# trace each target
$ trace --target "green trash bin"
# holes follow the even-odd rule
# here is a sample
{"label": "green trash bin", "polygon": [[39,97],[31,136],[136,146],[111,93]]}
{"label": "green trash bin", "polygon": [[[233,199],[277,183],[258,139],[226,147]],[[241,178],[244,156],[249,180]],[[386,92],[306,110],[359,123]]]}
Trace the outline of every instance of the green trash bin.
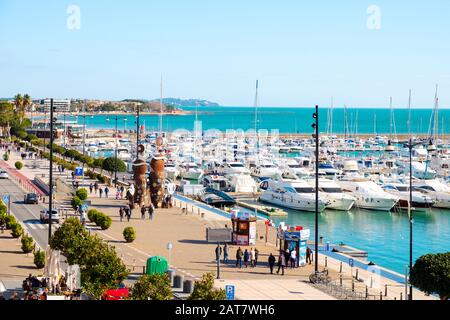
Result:
{"label": "green trash bin", "polygon": [[160,256],[155,256],[153,257],[152,257],[147,260],[146,273],[147,275],[158,274],[164,274],[168,269],[168,262],[164,257]]}

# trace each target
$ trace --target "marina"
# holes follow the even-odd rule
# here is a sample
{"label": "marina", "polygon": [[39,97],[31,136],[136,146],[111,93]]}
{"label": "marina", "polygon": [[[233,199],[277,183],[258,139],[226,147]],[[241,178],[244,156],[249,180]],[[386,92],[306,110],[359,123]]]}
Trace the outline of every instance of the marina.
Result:
{"label": "marina", "polygon": [[[314,141],[305,134],[285,134],[259,129],[257,136],[252,132],[206,130],[202,131],[177,130],[170,132],[151,131],[142,124],[140,140],[144,147],[143,158],[149,162],[156,151],[156,137],[164,136],[166,177],[169,183],[173,183],[180,194],[217,207],[225,213],[235,209],[254,214],[275,224],[301,225],[309,228],[313,228],[314,208]],[[407,263],[404,255],[408,246],[409,175],[407,137],[398,124],[395,134],[353,134],[332,133],[329,126],[321,138],[321,148],[319,170],[319,204],[320,238],[335,244],[346,244],[366,253],[367,259],[402,274]],[[448,137],[438,128],[431,127],[428,134],[416,134],[412,137],[415,144],[412,150],[413,201],[411,208],[415,216],[414,221],[416,230],[436,230],[421,234],[415,238],[414,257],[425,253],[446,251],[450,244],[449,159]],[[131,131],[118,131],[117,139],[107,125],[97,130],[101,116],[94,116],[86,127],[85,152],[93,157],[111,157],[117,148],[119,158],[126,162],[129,169],[134,158],[136,134]],[[211,119],[204,115],[202,125],[207,128]],[[84,147],[72,142],[72,146],[81,152]],[[333,131],[340,126],[333,124]],[[377,111],[379,120],[382,112]],[[194,129],[200,125],[194,122]]]}

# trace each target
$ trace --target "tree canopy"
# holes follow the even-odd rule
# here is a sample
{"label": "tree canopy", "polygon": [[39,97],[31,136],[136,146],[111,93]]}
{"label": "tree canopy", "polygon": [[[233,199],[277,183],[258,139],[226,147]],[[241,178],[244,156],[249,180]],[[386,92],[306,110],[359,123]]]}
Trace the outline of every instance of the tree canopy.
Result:
{"label": "tree canopy", "polygon": [[66,258],[69,265],[78,264],[81,270],[81,279],[83,290],[99,299],[106,289],[117,288],[119,282],[126,278],[129,272],[123,262],[117,255],[114,248],[105,243],[96,235],[92,236],[87,232],[78,219],[74,218],[69,218],[55,231],[50,240],[50,245],[52,249],[61,251]]}
{"label": "tree canopy", "polygon": [[214,273],[207,273],[203,275],[201,280],[195,282],[193,293],[189,296],[188,300],[226,300],[226,293],[224,289],[218,289],[214,288]]}
{"label": "tree canopy", "polygon": [[117,172],[126,172],[127,169],[125,163],[121,160],[117,158],[113,157],[109,157],[104,160],[102,164],[102,168],[107,171],[112,172],[116,171],[117,168]]}
{"label": "tree canopy", "polygon": [[152,300],[171,300],[173,297],[169,276],[166,274],[153,274],[151,275],[144,275],[140,277],[131,290],[130,299],[135,300],[148,300],[149,298]]}
{"label": "tree canopy", "polygon": [[411,284],[428,294],[438,294],[442,300],[446,300],[450,298],[450,252],[447,253],[429,254],[421,256],[415,263],[411,271],[410,278]]}

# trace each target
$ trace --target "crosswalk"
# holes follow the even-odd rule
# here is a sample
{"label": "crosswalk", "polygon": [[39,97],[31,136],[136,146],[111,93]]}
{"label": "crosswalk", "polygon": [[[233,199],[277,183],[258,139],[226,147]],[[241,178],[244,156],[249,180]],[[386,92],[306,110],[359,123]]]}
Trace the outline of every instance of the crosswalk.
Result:
{"label": "crosswalk", "polygon": [[43,224],[39,221],[35,221],[31,222],[26,222],[24,223],[27,228],[27,229],[38,230],[48,230],[48,224]]}

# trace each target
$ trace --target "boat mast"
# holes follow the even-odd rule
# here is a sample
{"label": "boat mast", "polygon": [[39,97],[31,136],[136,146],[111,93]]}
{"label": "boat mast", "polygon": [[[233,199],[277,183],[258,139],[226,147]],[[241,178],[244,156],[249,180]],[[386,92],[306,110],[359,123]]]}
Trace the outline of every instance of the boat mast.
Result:
{"label": "boat mast", "polygon": [[393,112],[392,108],[393,100],[391,96],[390,98],[390,133],[389,140],[393,141],[392,140],[393,123]]}
{"label": "boat mast", "polygon": [[438,85],[436,85],[435,100],[435,105],[434,124],[434,141],[436,145],[439,137],[439,128],[438,130],[439,122],[439,118],[438,105],[439,101],[438,96]]}
{"label": "boat mast", "polygon": [[161,74],[160,89],[160,108],[159,125],[159,132],[160,136],[162,136],[163,126],[163,77]]}
{"label": "boat mast", "polygon": [[334,135],[333,134],[333,117],[334,101],[334,97],[332,97],[331,100],[330,118],[330,136]]}
{"label": "boat mast", "polygon": [[412,93],[410,88],[409,92],[408,107],[408,135],[410,141],[411,139],[411,97]]}
{"label": "boat mast", "polygon": [[257,150],[257,154],[259,154],[259,142],[258,127],[258,94],[259,84],[259,80],[256,80],[256,87],[254,103],[255,111],[254,127],[255,133],[257,140],[257,146],[256,144]]}

